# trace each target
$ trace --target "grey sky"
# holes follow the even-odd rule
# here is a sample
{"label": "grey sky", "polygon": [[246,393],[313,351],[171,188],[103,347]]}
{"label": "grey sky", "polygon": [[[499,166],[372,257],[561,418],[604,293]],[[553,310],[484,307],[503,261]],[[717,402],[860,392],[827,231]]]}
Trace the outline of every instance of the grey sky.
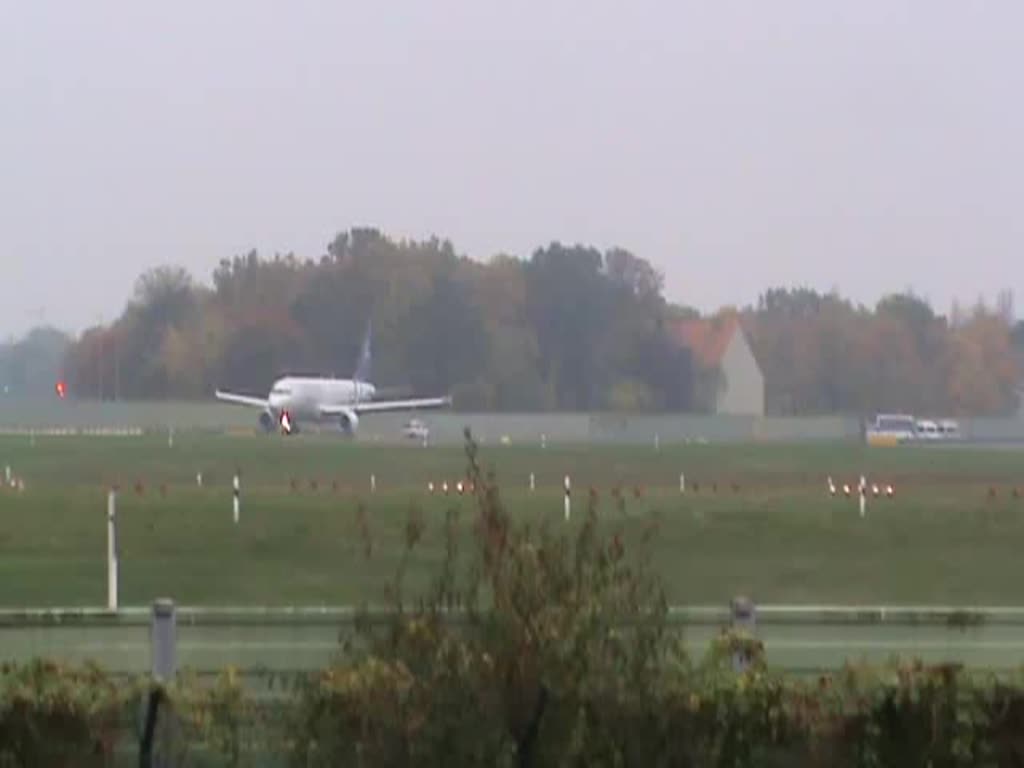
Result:
{"label": "grey sky", "polygon": [[0,335],[20,334],[40,316],[72,331],[120,311],[140,271],[163,262],[181,263],[205,281],[219,259],[254,247],[317,256],[337,230],[371,224],[399,237],[449,236],[460,250],[481,259],[501,250],[521,255],[553,239],[627,246],[665,271],[669,297],[704,308],[753,301],[766,286],[799,283],[873,302],[885,290],[913,287],[945,312],[954,295],[970,301],[1009,286],[1024,295],[1024,111],[1020,98],[1024,2],[753,0],[746,2],[474,2],[364,3],[228,0],[165,3],[0,1]]}

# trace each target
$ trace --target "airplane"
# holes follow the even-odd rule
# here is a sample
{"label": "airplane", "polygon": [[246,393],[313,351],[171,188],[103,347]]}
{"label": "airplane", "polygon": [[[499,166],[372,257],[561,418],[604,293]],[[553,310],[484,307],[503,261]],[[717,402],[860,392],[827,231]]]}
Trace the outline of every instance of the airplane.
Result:
{"label": "airplane", "polygon": [[371,370],[370,328],[369,324],[352,379],[341,379],[330,377],[284,376],[275,381],[267,397],[261,398],[219,390],[214,393],[218,400],[263,409],[258,421],[267,434],[278,427],[285,436],[300,432],[299,422],[322,423],[334,421],[349,438],[358,430],[361,415],[370,413],[437,408],[451,405],[451,397],[374,401],[378,389],[370,382]]}

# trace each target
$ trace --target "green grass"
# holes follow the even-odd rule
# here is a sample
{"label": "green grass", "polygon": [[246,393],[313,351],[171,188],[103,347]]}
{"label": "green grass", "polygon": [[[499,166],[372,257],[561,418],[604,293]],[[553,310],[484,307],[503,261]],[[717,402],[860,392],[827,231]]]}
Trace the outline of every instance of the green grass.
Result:
{"label": "green grass", "polygon": [[[142,604],[162,595],[190,605],[337,604],[381,599],[401,557],[409,510],[420,507],[429,531],[410,562],[409,581],[413,590],[426,584],[442,554],[441,528],[448,506],[460,508],[467,537],[473,510],[470,498],[429,496],[426,482],[456,481],[466,465],[460,448],[364,445],[308,436],[289,439],[178,434],[172,449],[164,438],[35,438],[0,438],[0,472],[6,463],[25,481],[25,492],[0,491],[0,606],[99,605],[105,601],[106,487],[119,482],[121,603]],[[735,446],[589,447],[528,448],[488,446],[481,449],[483,463],[496,469],[504,498],[515,516],[564,528],[578,525],[591,486],[599,493],[601,516],[609,530],[622,527],[632,542],[653,522],[658,526],[649,555],[675,603],[721,603],[742,592],[761,602],[836,603],[1024,604],[1024,585],[1017,576],[1024,542],[1024,501],[1010,495],[1015,484],[1024,492],[1024,455],[1014,451],[936,448],[868,449],[856,444]],[[858,517],[856,499],[829,499],[824,478],[855,484],[860,472],[896,487],[896,499],[870,501],[866,520]],[[242,472],[242,521],[237,527],[231,520],[231,477],[237,466]],[[562,518],[562,476],[573,477],[574,517],[567,525]],[[368,558],[355,511],[362,501],[374,546]],[[612,502],[610,490],[622,486],[623,509]],[[688,494],[678,493],[679,472],[687,473]],[[529,473],[536,474],[537,492],[528,492]],[[370,494],[370,473],[377,475],[377,493]],[[196,488],[196,471],[204,474],[204,488]]]}

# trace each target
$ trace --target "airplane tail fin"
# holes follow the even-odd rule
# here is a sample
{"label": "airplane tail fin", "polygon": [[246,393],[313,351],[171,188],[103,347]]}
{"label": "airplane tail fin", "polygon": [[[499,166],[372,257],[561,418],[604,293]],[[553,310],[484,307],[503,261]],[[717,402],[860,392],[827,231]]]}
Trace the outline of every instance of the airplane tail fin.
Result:
{"label": "airplane tail fin", "polygon": [[370,382],[372,374],[371,365],[372,361],[371,350],[371,346],[372,324],[368,321],[366,333],[363,341],[353,379],[357,381]]}

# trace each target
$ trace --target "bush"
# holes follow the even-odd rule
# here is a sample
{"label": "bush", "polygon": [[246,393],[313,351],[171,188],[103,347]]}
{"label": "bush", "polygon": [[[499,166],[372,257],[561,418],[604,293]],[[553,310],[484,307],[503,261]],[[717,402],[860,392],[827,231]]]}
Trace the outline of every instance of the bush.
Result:
{"label": "bush", "polygon": [[72,667],[41,660],[22,666],[4,664],[0,671],[0,766],[26,766],[103,765],[110,757],[122,726],[130,691],[118,686],[95,666]]}
{"label": "bush", "polygon": [[[494,477],[480,470],[473,441],[467,437],[468,484],[475,498],[474,551],[467,568],[458,566],[458,520],[452,512],[446,527],[447,554],[432,592],[411,611],[401,601],[401,583],[396,590],[396,621],[384,632],[367,628],[363,634],[365,654],[328,670],[307,689],[301,700],[300,764],[435,764],[442,754],[447,764],[518,765],[578,758],[606,748],[600,738],[603,720],[594,713],[592,703],[657,695],[686,672],[679,638],[666,631],[667,602],[658,582],[639,561],[628,562],[621,531],[606,539],[599,536],[596,501],[592,495],[582,524],[573,541],[545,526],[514,525],[504,506]],[[414,524],[407,537],[410,552],[421,539]]]}
{"label": "bush", "polygon": [[266,701],[259,701],[247,691],[237,670],[229,667],[211,681],[204,681],[193,675],[184,673],[163,691],[165,703],[159,716],[155,748],[160,754],[172,758],[176,764],[189,764],[190,760],[205,758],[219,766],[251,765],[255,757],[282,751],[283,727],[281,705]]}
{"label": "bush", "polygon": [[[302,765],[383,765],[518,766],[522,765],[767,766],[1018,766],[1024,764],[1024,687],[1021,682],[973,676],[952,667],[896,664],[880,668],[851,667],[809,683],[786,679],[755,663],[737,674],[730,663],[734,640],[723,636],[689,673],[653,690],[630,690],[610,684],[589,690],[543,687],[526,724],[519,723],[502,688],[487,689],[495,680],[492,666],[474,667],[464,645],[447,642],[428,625],[408,620],[404,654],[437,661],[416,671],[401,661],[369,656],[349,665],[338,664],[315,675],[300,695],[273,709],[247,694],[231,669],[209,684],[184,676],[165,691],[170,709],[165,711],[156,749],[168,765],[248,766],[273,756]],[[136,724],[143,688],[130,681],[118,683],[94,667],[64,667],[39,661],[21,667],[5,666],[0,694],[0,766],[110,765],[116,743],[137,742]]]}

